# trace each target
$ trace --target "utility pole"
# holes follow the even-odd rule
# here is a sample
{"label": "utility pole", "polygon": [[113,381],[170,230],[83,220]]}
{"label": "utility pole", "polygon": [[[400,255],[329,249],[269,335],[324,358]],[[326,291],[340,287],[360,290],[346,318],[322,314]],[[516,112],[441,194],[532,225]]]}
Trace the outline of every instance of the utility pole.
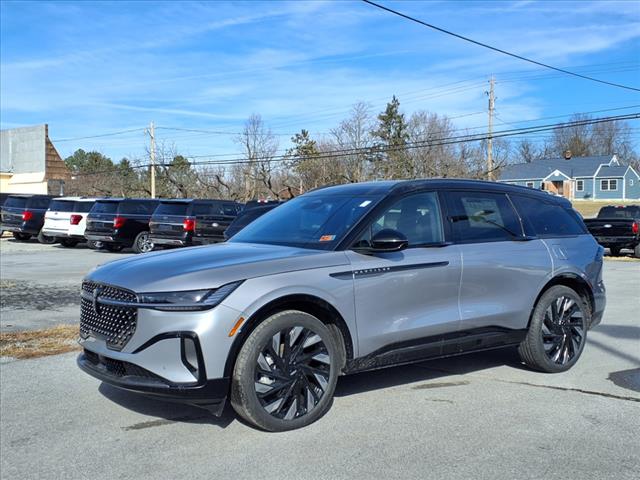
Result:
{"label": "utility pole", "polygon": [[156,155],[155,148],[155,134],[154,123],[153,120],[150,124],[149,132],[150,138],[150,156],[151,170],[150,174],[151,180],[151,198],[156,198],[155,187],[155,176],[156,172],[155,170],[156,162],[155,153]]}
{"label": "utility pole", "polygon": [[492,75],[489,82],[490,86],[489,92],[484,92],[489,96],[488,107],[488,132],[487,155],[487,178],[491,182],[494,178],[493,172],[494,168],[492,146],[493,120],[495,105],[494,87],[495,83],[494,76]]}

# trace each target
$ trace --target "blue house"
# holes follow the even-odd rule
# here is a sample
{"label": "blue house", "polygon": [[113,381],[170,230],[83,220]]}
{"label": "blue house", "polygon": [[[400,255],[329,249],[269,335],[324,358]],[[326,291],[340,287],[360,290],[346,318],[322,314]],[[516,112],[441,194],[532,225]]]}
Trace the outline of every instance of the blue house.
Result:
{"label": "blue house", "polygon": [[617,159],[616,155],[608,156],[572,157],[570,152],[566,152],[563,158],[542,159],[528,163],[507,165],[503,168],[498,181],[532,188],[545,190],[565,197],[572,200],[640,200],[640,175],[630,166],[624,165]]}

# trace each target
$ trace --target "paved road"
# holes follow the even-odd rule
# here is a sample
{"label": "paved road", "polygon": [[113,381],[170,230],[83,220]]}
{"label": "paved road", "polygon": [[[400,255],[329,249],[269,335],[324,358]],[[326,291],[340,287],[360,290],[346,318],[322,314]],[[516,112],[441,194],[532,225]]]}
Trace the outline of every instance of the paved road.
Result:
{"label": "paved road", "polygon": [[34,240],[24,243],[15,241],[11,238],[4,237],[0,242],[0,278],[2,290],[0,301],[0,330],[5,331],[45,328],[60,324],[75,323],[79,321],[79,292],[81,280],[86,273],[98,265],[131,255],[131,253],[114,253],[90,250],[83,243],[75,248],[65,248],[59,245],[42,245]]}
{"label": "paved road", "polygon": [[489,352],[340,378],[334,406],[322,420],[303,430],[279,434],[262,433],[241,423],[228,408],[221,420],[195,408],[163,403],[110,388],[76,370],[73,354],[0,364],[0,474],[3,479],[87,478],[96,479],[254,478],[313,479],[359,478],[580,479],[637,479],[640,466],[640,272],[639,263],[606,262],[605,274],[610,300],[603,324],[589,334],[588,344],[579,363],[569,372],[552,376],[524,370],[511,350]]}

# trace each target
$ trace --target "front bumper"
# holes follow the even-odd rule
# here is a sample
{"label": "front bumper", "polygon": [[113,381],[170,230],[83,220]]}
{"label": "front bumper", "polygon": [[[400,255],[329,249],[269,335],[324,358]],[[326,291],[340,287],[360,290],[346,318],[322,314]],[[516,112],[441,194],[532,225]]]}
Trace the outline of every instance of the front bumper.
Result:
{"label": "front bumper", "polygon": [[77,363],[80,369],[92,376],[115,387],[138,393],[154,396],[165,400],[191,404],[208,410],[219,417],[225,405],[230,385],[230,378],[221,378],[209,380],[205,379],[192,384],[175,384],[131,363],[115,360],[86,350],[77,357]]}
{"label": "front bumper", "polygon": [[80,338],[79,343],[85,350],[78,358],[78,365],[85,372],[107,383],[123,389],[158,396],[168,400],[186,403],[205,408],[217,415],[221,411],[228,393],[229,381],[225,368],[234,339],[228,335],[242,313],[221,304],[210,310],[187,312],[170,312],[138,307],[136,323],[131,338],[118,350],[109,347],[105,339],[90,331]]}

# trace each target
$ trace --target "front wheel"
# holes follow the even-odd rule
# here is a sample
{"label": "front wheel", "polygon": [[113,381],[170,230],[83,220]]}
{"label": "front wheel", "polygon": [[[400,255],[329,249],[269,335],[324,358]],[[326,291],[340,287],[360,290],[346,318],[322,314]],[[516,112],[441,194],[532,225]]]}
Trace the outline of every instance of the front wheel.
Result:
{"label": "front wheel", "polygon": [[340,367],[340,352],[337,339],[323,323],[314,316],[300,311],[290,310],[277,313],[264,320],[249,336],[239,352],[232,376],[231,403],[235,411],[248,422],[267,431],[285,431],[303,427],[317,420],[327,412],[331,405]]}
{"label": "front wheel", "polygon": [[152,251],[154,247],[153,243],[151,240],[150,235],[148,231],[145,231],[138,234],[134,240],[133,249],[134,253],[147,253]]}
{"label": "front wheel", "polygon": [[517,349],[523,362],[533,369],[549,373],[561,372],[570,369],[577,361],[584,349],[590,317],[590,307],[573,289],[559,284],[548,289],[541,297],[534,308],[527,336]]}

